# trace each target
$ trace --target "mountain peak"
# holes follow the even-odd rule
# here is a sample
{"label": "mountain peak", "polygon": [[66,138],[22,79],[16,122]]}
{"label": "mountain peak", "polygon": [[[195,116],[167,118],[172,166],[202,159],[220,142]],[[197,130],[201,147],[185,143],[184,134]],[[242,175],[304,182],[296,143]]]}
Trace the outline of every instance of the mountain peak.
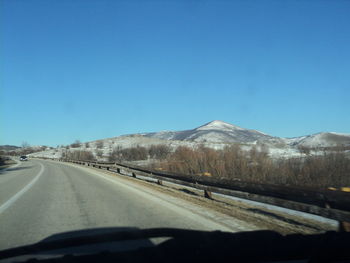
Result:
{"label": "mountain peak", "polygon": [[260,132],[239,127],[223,121],[218,120],[214,120],[199,127],[194,129],[188,130],[169,132],[165,132],[151,133],[144,135],[147,137],[151,137],[155,138],[168,140],[189,141],[197,142],[218,143],[237,143],[237,142],[241,143],[254,142],[260,139],[266,138],[271,138],[271,136],[264,134]]}
{"label": "mountain peak", "polygon": [[214,120],[201,126],[195,129],[198,130],[244,130],[243,128],[227,123],[223,121],[218,120]]}

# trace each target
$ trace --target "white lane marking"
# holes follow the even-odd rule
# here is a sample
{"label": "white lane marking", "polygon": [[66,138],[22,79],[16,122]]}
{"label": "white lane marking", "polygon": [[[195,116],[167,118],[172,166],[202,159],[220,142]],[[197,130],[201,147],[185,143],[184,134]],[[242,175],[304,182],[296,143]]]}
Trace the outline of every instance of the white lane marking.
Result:
{"label": "white lane marking", "polygon": [[6,210],[9,207],[16,201],[27,191],[33,186],[40,177],[44,171],[45,170],[44,166],[40,163],[41,168],[39,172],[33,180],[32,180],[23,188],[13,196],[0,206],[0,214]]}

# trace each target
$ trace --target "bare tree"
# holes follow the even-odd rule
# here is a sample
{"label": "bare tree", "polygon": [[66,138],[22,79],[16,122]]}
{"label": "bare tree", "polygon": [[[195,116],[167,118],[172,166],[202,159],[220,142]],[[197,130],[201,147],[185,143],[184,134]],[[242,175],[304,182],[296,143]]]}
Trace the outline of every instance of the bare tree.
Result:
{"label": "bare tree", "polygon": [[102,149],[104,145],[103,141],[97,141],[96,144],[96,148],[101,149]]}
{"label": "bare tree", "polygon": [[23,147],[21,148],[29,148],[30,146],[28,142],[27,141],[23,141],[21,146]]}
{"label": "bare tree", "polygon": [[96,150],[95,152],[96,156],[99,156],[97,157],[102,158],[103,154],[103,151],[101,150]]}
{"label": "bare tree", "polygon": [[164,159],[168,156],[171,151],[170,147],[164,144],[159,144],[161,145],[151,145],[148,150],[148,151],[150,158],[152,158],[160,160]]}
{"label": "bare tree", "polygon": [[300,145],[299,144],[298,149],[301,154],[304,154],[309,155],[310,153],[310,148],[302,145]]}
{"label": "bare tree", "polygon": [[67,151],[62,153],[62,158],[65,159],[70,159],[84,161],[95,161],[95,157],[94,156],[90,151],[85,151],[76,150],[72,151]]}
{"label": "bare tree", "polygon": [[70,145],[72,149],[73,148],[77,148],[81,146],[81,144],[80,140],[75,140],[75,142]]}
{"label": "bare tree", "polygon": [[122,157],[121,152],[122,148],[119,146],[115,147],[112,151],[113,152],[110,152],[108,156],[108,160],[111,162],[118,162],[122,161]]}
{"label": "bare tree", "polygon": [[119,147],[117,147],[110,153],[108,157],[110,161],[123,161],[121,160],[129,161],[146,160],[148,157],[148,149],[144,147],[140,146],[136,146],[138,147],[125,148],[123,149]]}

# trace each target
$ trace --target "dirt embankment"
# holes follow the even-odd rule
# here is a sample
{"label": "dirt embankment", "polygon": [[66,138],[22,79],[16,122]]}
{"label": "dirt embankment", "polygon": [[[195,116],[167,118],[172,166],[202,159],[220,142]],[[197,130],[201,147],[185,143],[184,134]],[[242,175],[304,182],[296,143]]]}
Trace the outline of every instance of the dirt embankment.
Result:
{"label": "dirt embankment", "polygon": [[6,159],[1,162],[0,163],[0,170],[2,170],[8,168],[13,165],[16,164],[16,161],[15,161],[11,159]]}

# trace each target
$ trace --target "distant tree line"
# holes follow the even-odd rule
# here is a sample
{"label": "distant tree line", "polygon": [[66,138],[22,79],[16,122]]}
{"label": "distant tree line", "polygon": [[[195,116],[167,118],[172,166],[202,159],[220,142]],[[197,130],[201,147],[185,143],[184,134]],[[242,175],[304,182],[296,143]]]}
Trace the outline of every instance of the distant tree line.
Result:
{"label": "distant tree line", "polygon": [[78,160],[95,161],[96,159],[92,152],[91,151],[79,150],[76,150],[72,151],[68,151],[62,152],[62,154],[61,158],[64,159]]}
{"label": "distant tree line", "polygon": [[111,161],[132,161],[152,159],[162,160],[166,158],[169,154],[171,152],[171,148],[169,146],[165,145],[152,145],[148,147],[139,146],[127,148],[116,147],[110,154],[108,158],[110,162]]}
{"label": "distant tree line", "polygon": [[81,143],[80,140],[75,140],[71,145],[70,143],[70,148],[77,148],[81,147]]}
{"label": "distant tree line", "polygon": [[[268,148],[264,145],[254,146],[248,151],[244,150],[237,144],[233,144],[220,150],[217,150],[201,146],[194,148],[182,146],[178,147],[174,150],[167,145],[152,145],[148,147],[138,146],[127,148],[116,147],[106,156],[110,162],[136,161],[153,159],[150,168],[185,174],[203,176],[211,176],[217,178],[275,184],[282,185],[315,187],[320,188],[350,186],[350,162],[349,158],[346,154],[347,147],[343,147],[339,146],[325,149],[310,149],[306,147],[299,147],[300,153],[303,153],[303,157],[284,159],[272,159],[268,154]],[[96,155],[99,159],[103,157],[103,151],[97,148],[94,155],[91,151],[69,151],[63,154],[63,158],[82,160],[95,160]],[[311,151],[318,151],[318,155],[310,154]]]}

